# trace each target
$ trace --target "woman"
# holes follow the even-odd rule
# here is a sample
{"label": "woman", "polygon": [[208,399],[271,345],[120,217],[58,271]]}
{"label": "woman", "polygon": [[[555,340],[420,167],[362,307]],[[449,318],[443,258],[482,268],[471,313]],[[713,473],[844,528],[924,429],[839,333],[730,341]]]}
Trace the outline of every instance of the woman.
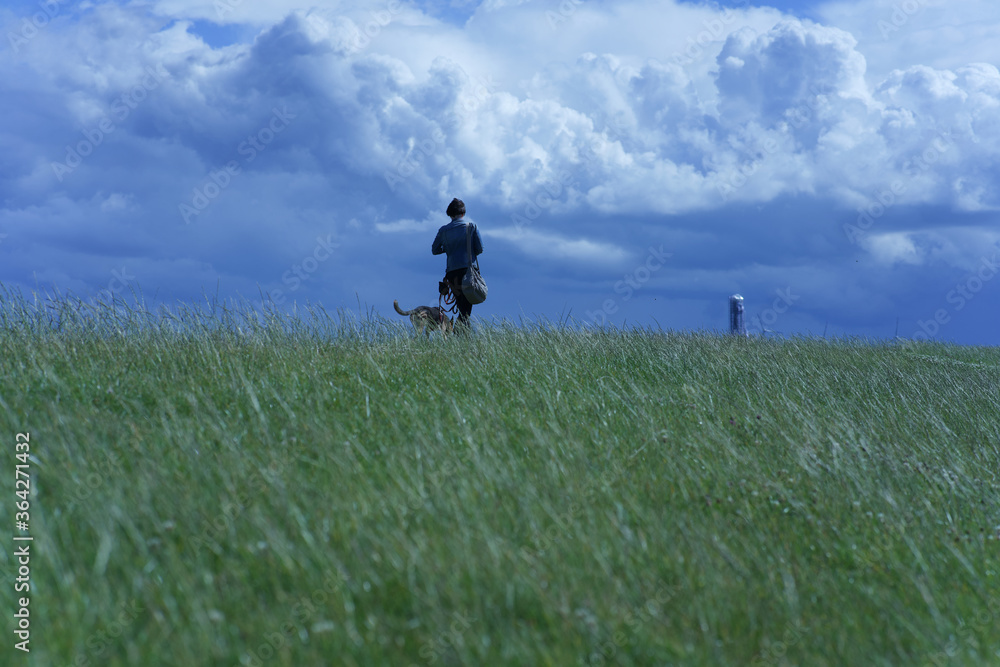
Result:
{"label": "woman", "polygon": [[473,306],[464,296],[461,286],[463,277],[470,266],[474,263],[477,256],[483,252],[481,240],[477,227],[471,230],[472,257],[468,257],[467,242],[467,224],[463,219],[466,213],[464,202],[456,198],[448,206],[446,212],[452,222],[440,227],[432,245],[432,253],[436,255],[447,253],[447,263],[444,281],[449,284],[455,297],[459,312],[458,323],[467,327]]}

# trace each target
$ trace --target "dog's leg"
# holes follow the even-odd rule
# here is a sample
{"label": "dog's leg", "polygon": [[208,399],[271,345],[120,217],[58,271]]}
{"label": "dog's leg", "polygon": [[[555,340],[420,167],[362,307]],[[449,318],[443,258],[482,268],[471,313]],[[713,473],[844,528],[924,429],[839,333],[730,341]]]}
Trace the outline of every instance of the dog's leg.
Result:
{"label": "dog's leg", "polygon": [[414,325],[416,329],[418,337],[421,336],[429,339],[428,323],[425,317],[417,316],[415,320]]}

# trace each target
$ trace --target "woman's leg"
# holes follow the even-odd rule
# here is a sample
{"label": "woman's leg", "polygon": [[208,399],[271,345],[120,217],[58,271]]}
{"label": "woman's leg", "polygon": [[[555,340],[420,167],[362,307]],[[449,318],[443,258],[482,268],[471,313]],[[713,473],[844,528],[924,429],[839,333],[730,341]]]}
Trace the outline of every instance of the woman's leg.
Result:
{"label": "woman's leg", "polygon": [[464,326],[468,326],[470,317],[472,310],[472,305],[465,297],[461,287],[462,281],[467,269],[463,268],[446,273],[445,279],[451,286],[456,299],[456,304],[459,311],[458,323]]}
{"label": "woman's leg", "polygon": [[472,305],[465,297],[460,288],[460,280],[459,283],[459,291],[456,297],[456,302],[459,309],[458,323],[468,326],[472,310]]}

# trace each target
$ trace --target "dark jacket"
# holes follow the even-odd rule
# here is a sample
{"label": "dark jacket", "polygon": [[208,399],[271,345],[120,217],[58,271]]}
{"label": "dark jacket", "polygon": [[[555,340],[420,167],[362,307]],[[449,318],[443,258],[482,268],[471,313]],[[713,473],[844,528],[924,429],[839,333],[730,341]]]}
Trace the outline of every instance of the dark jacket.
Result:
{"label": "dark jacket", "polygon": [[467,255],[466,222],[462,219],[457,219],[440,227],[432,244],[432,253],[436,255],[447,253],[447,272],[457,269],[468,268],[483,251],[480,235],[477,227],[473,225],[471,236],[473,257],[471,262]]}

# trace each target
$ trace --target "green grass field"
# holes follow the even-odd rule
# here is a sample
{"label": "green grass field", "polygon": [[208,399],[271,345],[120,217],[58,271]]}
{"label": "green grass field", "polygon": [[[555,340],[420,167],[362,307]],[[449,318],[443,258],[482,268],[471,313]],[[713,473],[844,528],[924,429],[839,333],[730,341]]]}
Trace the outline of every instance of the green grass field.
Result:
{"label": "green grass field", "polygon": [[298,322],[271,315],[257,322],[244,311],[191,309],[156,318],[136,308],[89,309],[71,299],[36,307],[8,296],[0,306],[0,419],[6,466],[0,490],[8,536],[15,535],[15,434],[30,433],[31,654],[15,650],[16,561],[10,536],[0,554],[6,664],[69,665],[1000,665],[1000,349],[816,340],[743,340],[705,333],[585,330],[571,326],[484,324],[470,338],[415,340],[404,319],[351,319],[314,310]]}

